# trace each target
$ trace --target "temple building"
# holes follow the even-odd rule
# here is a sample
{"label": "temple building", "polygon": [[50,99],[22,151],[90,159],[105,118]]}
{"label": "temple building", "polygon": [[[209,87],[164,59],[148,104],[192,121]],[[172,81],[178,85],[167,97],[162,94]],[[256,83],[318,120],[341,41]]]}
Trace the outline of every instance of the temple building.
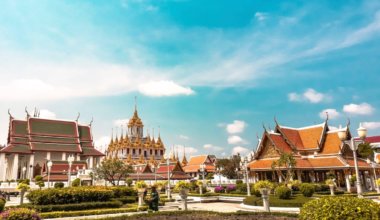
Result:
{"label": "temple building", "polygon": [[0,181],[23,179],[31,179],[38,175],[42,175],[46,180],[47,172],[47,162],[52,161],[50,181],[61,181],[68,180],[69,163],[67,160],[69,156],[74,158],[71,168],[71,174],[74,175],[80,169],[91,169],[97,166],[104,154],[95,149],[93,142],[91,123],[87,125],[79,124],[78,120],[56,120],[40,118],[36,112],[33,117],[27,112],[26,120],[15,119],[9,112],[9,127],[7,145],[0,149]]}
{"label": "temple building", "polygon": [[[324,123],[306,127],[298,128],[293,128],[279,125],[275,119],[276,126],[273,131],[264,130],[262,137],[259,141],[258,146],[254,154],[253,159],[249,164],[251,180],[255,182],[258,180],[270,180],[278,182],[282,182],[281,175],[272,169],[273,162],[278,160],[283,153],[289,153],[293,155],[297,163],[293,169],[295,174],[294,178],[304,182],[324,182],[327,178],[328,173],[333,173],[338,187],[346,187],[347,191],[351,191],[350,178],[355,173],[353,153],[349,146],[341,141],[338,136],[338,131],[342,130],[347,133],[347,138],[351,139],[351,133],[348,126],[338,130],[332,130],[328,125],[328,119]],[[375,172],[379,177],[379,166],[375,170],[366,158],[358,158],[358,164],[361,180],[366,189],[374,189],[374,182]],[[281,172],[286,172],[286,167],[280,167]]]}
{"label": "temple building", "polygon": [[[190,157],[189,161],[183,168],[185,172],[193,178],[198,179],[202,179],[203,175],[207,176],[208,173],[215,173],[215,169],[216,169],[215,165],[216,161],[216,157],[213,155],[197,155],[199,156],[194,156]],[[203,172],[201,168],[203,165]]]}
{"label": "temple building", "polygon": [[115,139],[112,134],[111,141],[107,149],[106,154],[108,158],[118,158],[125,161],[127,163],[133,165],[140,164],[144,164],[148,162],[152,164],[157,164],[163,159],[165,152],[165,147],[162,140],[159,131],[157,140],[156,141],[153,133],[152,138],[149,133],[145,136],[143,131],[144,127],[143,123],[138,114],[137,107],[135,107],[134,113],[127,126],[128,127],[127,131],[124,136],[123,131],[120,138],[116,135]]}

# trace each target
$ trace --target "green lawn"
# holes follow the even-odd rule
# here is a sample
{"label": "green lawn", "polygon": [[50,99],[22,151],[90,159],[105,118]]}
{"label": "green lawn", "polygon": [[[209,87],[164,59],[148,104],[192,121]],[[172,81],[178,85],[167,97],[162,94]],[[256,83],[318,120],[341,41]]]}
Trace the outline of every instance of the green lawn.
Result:
{"label": "green lawn", "polygon": [[[289,200],[280,199],[274,195],[270,195],[269,198],[269,202],[271,207],[302,207],[303,204],[313,199],[314,198],[305,197],[302,195],[296,195],[292,196]],[[257,206],[263,206],[262,197],[251,196],[250,197],[246,197],[244,201],[244,204],[248,205]]]}

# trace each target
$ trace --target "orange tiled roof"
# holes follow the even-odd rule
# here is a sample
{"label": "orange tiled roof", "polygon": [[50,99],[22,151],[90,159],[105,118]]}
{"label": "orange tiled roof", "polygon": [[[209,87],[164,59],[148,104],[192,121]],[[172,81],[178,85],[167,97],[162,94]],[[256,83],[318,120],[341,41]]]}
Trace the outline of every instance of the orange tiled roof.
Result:
{"label": "orange tiled roof", "polygon": [[303,144],[303,147],[306,149],[318,148],[318,143],[320,143],[321,138],[323,130],[323,126],[317,126],[319,127],[315,127],[306,129],[299,130],[299,134]]}
{"label": "orange tiled roof", "polygon": [[286,128],[282,128],[281,126],[281,131],[291,143],[292,143],[299,149],[303,149],[304,147],[300,136],[298,131],[294,129]]}
{"label": "orange tiled roof", "polygon": [[278,148],[283,151],[288,153],[293,151],[292,150],[291,147],[286,143],[282,136],[275,134],[270,134],[270,137],[273,141],[277,148]]}
{"label": "orange tiled roof", "polygon": [[327,133],[325,141],[322,148],[321,154],[335,154],[339,153],[340,149],[341,141],[338,136],[337,132],[330,132],[332,133]]}
{"label": "orange tiled roof", "polygon": [[202,155],[198,156],[192,156],[189,161],[188,164],[189,165],[198,165],[203,164],[206,160],[208,156],[209,155]]}
{"label": "orange tiled roof", "polygon": [[[358,159],[358,167],[371,168],[370,164],[367,163],[367,162],[360,159]],[[354,159],[346,159],[347,162],[350,166],[354,167]]]}

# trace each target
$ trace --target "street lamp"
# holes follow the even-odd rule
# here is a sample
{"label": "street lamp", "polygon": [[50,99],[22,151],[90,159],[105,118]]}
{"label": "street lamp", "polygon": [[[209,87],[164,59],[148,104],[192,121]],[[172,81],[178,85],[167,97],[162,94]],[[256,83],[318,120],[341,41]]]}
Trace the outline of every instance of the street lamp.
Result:
{"label": "street lamp", "polygon": [[26,172],[27,168],[24,166],[22,169],[23,175],[23,179],[26,179]]}
{"label": "street lamp", "polygon": [[357,158],[357,154],[356,152],[360,143],[363,143],[363,141],[365,138],[367,134],[367,129],[363,127],[362,126],[360,122],[360,125],[358,129],[357,128],[358,135],[361,140],[359,141],[355,141],[354,137],[351,138],[351,140],[347,140],[347,131],[343,129],[342,130],[341,126],[338,132],[338,135],[341,141],[346,144],[349,145],[350,149],[353,151],[355,170],[356,176],[357,182],[356,180],[357,191],[358,197],[361,198],[363,197],[362,193],[361,180],[359,173]]}
{"label": "street lamp", "polygon": [[205,164],[201,164],[200,167],[200,171],[202,174],[202,184],[204,187],[205,183],[205,174],[206,168],[205,170],[206,166]]}
{"label": "street lamp", "polygon": [[50,188],[50,176],[51,168],[53,164],[53,163],[50,159],[47,163],[48,175],[48,188]]}
{"label": "street lamp", "polygon": [[241,159],[241,163],[240,164],[243,171],[244,171],[245,177],[247,188],[247,195],[250,196],[251,196],[250,187],[249,180],[248,165],[248,161],[247,157],[245,157]]}
{"label": "street lamp", "polygon": [[156,173],[158,166],[156,167],[153,163],[152,168],[154,172],[155,185],[156,183],[157,185],[157,178]]}
{"label": "street lamp", "polygon": [[168,199],[171,199],[171,195],[170,182],[170,159],[169,155],[164,156],[166,157],[165,160],[166,158],[167,168],[168,181],[167,188],[167,195]]}
{"label": "street lamp", "polygon": [[216,170],[219,175],[219,186],[223,185],[221,183],[221,172],[223,171],[223,167],[217,167]]}
{"label": "street lamp", "polygon": [[72,155],[70,155],[67,160],[69,165],[68,178],[68,187],[72,186],[71,185],[71,168],[74,160],[74,156]]}

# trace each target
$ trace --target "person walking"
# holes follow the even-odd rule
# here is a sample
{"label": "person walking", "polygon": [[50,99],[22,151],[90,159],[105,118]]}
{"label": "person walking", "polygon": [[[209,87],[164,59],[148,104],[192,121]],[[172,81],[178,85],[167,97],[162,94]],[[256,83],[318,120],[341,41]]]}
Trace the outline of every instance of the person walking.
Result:
{"label": "person walking", "polygon": [[151,193],[151,201],[149,203],[149,209],[153,210],[154,211],[158,211],[159,201],[159,193],[157,191],[155,186],[153,186],[151,190],[152,190]]}

